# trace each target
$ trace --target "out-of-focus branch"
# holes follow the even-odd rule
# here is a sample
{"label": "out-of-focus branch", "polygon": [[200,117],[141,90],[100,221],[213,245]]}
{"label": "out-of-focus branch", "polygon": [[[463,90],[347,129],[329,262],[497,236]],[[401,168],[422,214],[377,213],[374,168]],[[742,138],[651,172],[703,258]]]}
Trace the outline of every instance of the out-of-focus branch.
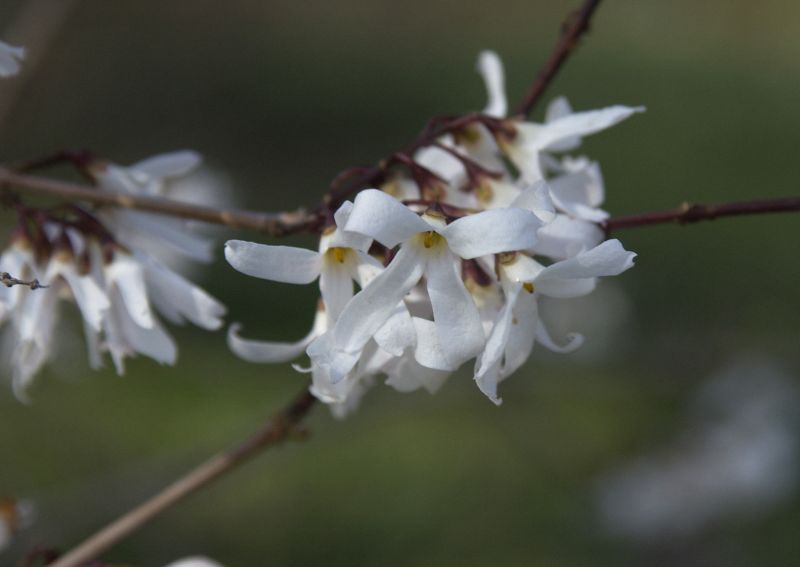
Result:
{"label": "out-of-focus branch", "polygon": [[17,173],[7,168],[0,167],[0,188],[11,189],[18,193],[50,197],[69,202],[86,202],[101,206],[105,205],[140,210],[182,218],[229,226],[234,228],[254,230],[276,236],[281,236],[302,231],[314,226],[318,220],[317,216],[302,209],[294,211],[277,213],[234,210],[220,210],[158,197],[118,193],[96,189],[92,187],[30,175]]}
{"label": "out-of-focus branch", "polygon": [[42,285],[37,278],[28,281],[19,279],[6,272],[0,272],[0,284],[1,284],[7,287],[11,287],[19,285],[27,287],[33,290],[36,289],[50,287],[47,285]]}
{"label": "out-of-focus branch", "polygon": [[562,66],[578,45],[580,39],[589,29],[591,19],[601,0],[586,0],[580,9],[570,15],[563,24],[561,36],[550,56],[516,109],[516,114],[525,116],[529,115]]}
{"label": "out-of-focus branch", "polygon": [[280,444],[288,439],[298,431],[298,426],[315,404],[316,400],[306,387],[292,402],[266,422],[263,427],[246,440],[226,451],[211,458],[174,482],[142,504],[128,512],[96,533],[54,562],[48,567],[77,567],[94,559],[120,541],[146,524],[158,515],[262,451]]}
{"label": "out-of-focus branch", "polygon": [[614,217],[605,222],[603,226],[607,234],[620,229],[646,226],[669,223],[686,224],[717,219],[723,217],[785,212],[800,212],[800,197],[789,197],[785,198],[767,199],[717,204],[693,204],[685,203],[674,209]]}

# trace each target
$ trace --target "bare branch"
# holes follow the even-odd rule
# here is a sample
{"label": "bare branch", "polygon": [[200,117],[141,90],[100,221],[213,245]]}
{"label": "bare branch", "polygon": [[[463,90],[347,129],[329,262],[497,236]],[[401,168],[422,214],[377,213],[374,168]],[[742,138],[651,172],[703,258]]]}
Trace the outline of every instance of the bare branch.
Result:
{"label": "bare branch", "polygon": [[29,281],[22,280],[14,277],[10,274],[6,272],[0,272],[0,284],[4,285],[7,287],[11,287],[19,285],[28,287],[33,290],[43,288],[48,288],[48,285],[43,285],[35,278]]}
{"label": "bare branch", "polygon": [[562,33],[559,40],[550,56],[516,109],[517,115],[528,116],[535,106],[562,66],[578,45],[580,39],[589,29],[590,20],[602,0],[586,0],[581,8],[569,16],[562,26]]}
{"label": "bare branch", "polygon": [[246,440],[226,451],[211,458],[186,474],[137,507],[131,510],[90,537],[78,546],[54,562],[49,567],[77,567],[96,558],[105,551],[149,522],[158,515],[262,451],[276,446],[289,439],[298,429],[298,425],[315,405],[316,400],[306,387],[292,402],[266,422],[263,427]]}
{"label": "bare branch", "polygon": [[686,224],[710,220],[723,217],[783,212],[800,212],[800,197],[783,198],[735,202],[711,205],[683,203],[679,208],[615,217],[611,218],[602,225],[607,234],[620,229],[646,226],[669,223]]}
{"label": "bare branch", "polygon": [[275,213],[234,210],[220,210],[158,197],[117,193],[99,190],[93,187],[24,174],[17,173],[5,167],[0,167],[0,187],[12,189],[17,192],[55,198],[69,202],[87,202],[100,206],[113,206],[145,211],[266,233],[275,236],[279,236],[308,230],[318,224],[318,218],[314,214],[301,209],[295,211]]}

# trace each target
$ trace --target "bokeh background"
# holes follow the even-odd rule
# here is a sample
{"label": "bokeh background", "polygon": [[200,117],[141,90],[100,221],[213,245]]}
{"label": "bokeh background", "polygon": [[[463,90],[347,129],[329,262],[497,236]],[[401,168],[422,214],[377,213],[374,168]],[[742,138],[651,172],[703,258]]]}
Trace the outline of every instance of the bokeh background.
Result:
{"label": "bokeh background", "polygon": [[[575,302],[559,325],[588,335],[586,351],[565,357],[538,350],[525,368],[502,385],[503,407],[489,404],[463,371],[434,396],[375,388],[354,416],[340,423],[320,406],[309,421],[311,439],[270,452],[152,523],[104,556],[115,563],[155,567],[183,555],[203,552],[230,567],[264,565],[788,565],[796,561],[800,500],[797,493],[797,405],[800,315],[799,216],[779,215],[620,231],[624,246],[639,253],[636,269],[602,286],[594,299]],[[19,43],[49,21],[41,7],[66,9],[32,70],[0,85],[17,91],[0,125],[0,160],[29,158],[65,148],[88,148],[124,165],[163,151],[193,147],[203,153],[231,203],[272,211],[315,203],[336,171],[351,165],[369,164],[411,139],[430,115],[482,108],[485,94],[473,65],[480,49],[493,48],[505,58],[509,96],[517,100],[554,43],[560,23],[578,1],[424,1],[320,2],[209,0],[39,2],[33,25],[19,25],[26,2],[5,0],[0,5],[0,38]],[[594,29],[548,94],[566,94],[578,110],[618,103],[647,105],[647,113],[586,141],[583,150],[602,163],[608,191],[607,210],[622,214],[702,202],[796,195],[800,137],[800,4],[792,0],[651,0],[606,0],[595,17]],[[287,366],[246,365],[227,351],[223,334],[177,328],[181,357],[176,369],[134,359],[124,377],[88,370],[76,314],[67,309],[59,330],[60,353],[36,383],[30,406],[19,403],[7,387],[0,389],[0,493],[32,499],[38,519],[0,557],[0,565],[12,565],[32,546],[68,547],[210,454],[247,434],[300,388],[304,380]],[[293,339],[305,335],[314,310],[315,290],[250,279],[231,270],[220,255],[200,279],[253,337]],[[221,232],[220,241],[232,236],[269,242],[258,234]],[[297,237],[292,244],[314,246],[311,238]]]}

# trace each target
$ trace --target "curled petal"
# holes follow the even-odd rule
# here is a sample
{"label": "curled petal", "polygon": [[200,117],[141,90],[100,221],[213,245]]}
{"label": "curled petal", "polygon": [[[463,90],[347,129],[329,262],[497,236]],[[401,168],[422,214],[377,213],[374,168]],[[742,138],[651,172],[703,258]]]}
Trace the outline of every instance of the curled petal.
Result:
{"label": "curled petal", "polygon": [[575,279],[617,275],[632,267],[636,253],[625,250],[619,240],[611,239],[600,244],[592,249],[580,252],[576,256],[553,264],[544,269],[538,276],[537,283],[547,280],[556,280]]}
{"label": "curled petal", "polygon": [[301,248],[282,246],[273,246],[238,240],[228,240],[225,245],[225,256],[228,262],[237,270],[247,275],[284,283],[305,284],[312,282],[319,276],[322,261],[319,253]]}
{"label": "curled petal", "polygon": [[249,362],[258,363],[277,363],[288,362],[302,355],[305,350],[318,333],[314,328],[306,337],[294,343],[260,341],[244,339],[239,334],[241,324],[235,323],[229,327],[227,338],[229,348],[239,357]]}
{"label": "curled petal", "polygon": [[546,348],[551,351],[564,354],[573,352],[582,346],[584,342],[584,337],[578,333],[569,333],[566,338],[566,343],[562,345],[557,344],[551,337],[546,327],[540,319],[536,331],[536,340]]}
{"label": "curled petal", "polygon": [[348,266],[335,261],[326,261],[321,271],[319,284],[321,293],[330,321],[335,322],[344,308],[353,296],[353,283]]}
{"label": "curled petal", "polygon": [[463,217],[453,222],[439,232],[446,238],[451,250],[463,259],[470,259],[485,255],[530,248],[535,245],[537,229],[543,224],[532,212],[518,208],[506,208],[504,209],[494,209]]}

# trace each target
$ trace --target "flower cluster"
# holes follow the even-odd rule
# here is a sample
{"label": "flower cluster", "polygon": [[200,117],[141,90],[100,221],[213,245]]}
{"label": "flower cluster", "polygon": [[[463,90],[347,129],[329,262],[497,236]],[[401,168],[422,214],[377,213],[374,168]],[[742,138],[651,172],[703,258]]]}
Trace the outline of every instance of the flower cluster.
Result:
{"label": "flower cluster", "polygon": [[321,238],[318,251],[232,240],[226,244],[226,258],[234,268],[249,275],[286,283],[305,284],[318,280],[321,296],[311,333],[296,343],[262,342],[241,338],[238,324],[231,327],[228,338],[233,352],[252,362],[286,362],[306,353],[311,360],[312,392],[340,415],[354,407],[375,376],[385,375],[387,384],[401,391],[436,390],[451,373],[473,358],[476,385],[498,405],[497,384],[527,361],[535,342],[558,352],[573,350],[583,341],[579,335],[571,335],[565,344],[552,338],[537,312],[540,296],[571,298],[591,293],[598,277],[617,275],[632,266],[633,255],[616,240],[605,241],[599,224],[608,217],[600,207],[605,191],[598,164],[586,158],[563,154],[578,147],[582,137],[614,125],[642,109],[620,106],[575,113],[563,98],[552,102],[542,124],[506,116],[503,70],[497,55],[484,51],[477,67],[485,81],[490,100],[483,113],[408,156],[400,156],[380,187],[363,190],[339,208]]}
{"label": "flower cluster", "polygon": [[[173,364],[177,357],[176,345],[157,317],[156,311],[173,323],[190,322],[208,330],[221,327],[225,308],[214,298],[159,260],[165,248],[196,260],[210,260],[210,242],[191,233],[181,220],[156,218],[153,214],[122,210],[90,210],[73,204],[48,209],[17,207],[19,220],[10,245],[0,257],[3,270],[23,279],[36,279],[48,287],[32,290],[18,285],[0,289],[0,325],[5,326],[5,345],[15,392],[23,399],[32,379],[52,355],[60,298],[76,303],[81,315],[92,369],[102,366],[102,353],[109,352],[119,375],[124,373],[124,359],[139,353],[164,364]],[[94,179],[98,189],[130,194],[163,195],[172,179],[184,176],[199,165],[200,159],[195,153],[186,151],[157,156],[128,167],[94,161],[87,163],[84,171]]]}

